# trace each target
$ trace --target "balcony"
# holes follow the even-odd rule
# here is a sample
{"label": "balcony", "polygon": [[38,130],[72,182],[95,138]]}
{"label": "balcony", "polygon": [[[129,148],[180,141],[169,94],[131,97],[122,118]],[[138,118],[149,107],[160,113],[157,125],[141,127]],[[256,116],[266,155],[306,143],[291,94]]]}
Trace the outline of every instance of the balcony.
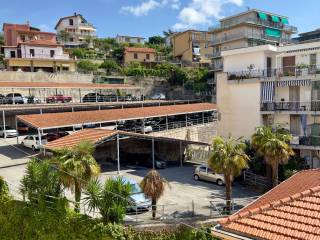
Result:
{"label": "balcony", "polygon": [[214,63],[213,65],[212,63],[210,70],[217,71],[222,71],[223,69],[223,63]]}
{"label": "balcony", "polygon": [[213,53],[213,58],[221,58],[221,51],[218,51],[216,52]]}
{"label": "balcony", "polygon": [[261,103],[260,111],[285,111],[304,112],[312,111],[315,112],[320,111],[320,101],[301,102],[299,101],[283,101],[279,102]]}
{"label": "balcony", "polygon": [[227,21],[229,22],[224,22],[218,25],[214,26],[210,28],[209,29],[210,32],[213,32],[222,30],[227,29],[234,26],[245,23],[250,24],[258,25],[267,27],[276,28],[282,30],[283,30],[294,33],[298,32],[297,27],[295,27],[290,25],[286,25],[282,23],[276,23],[272,21],[269,21],[261,20],[257,18],[247,17],[249,18],[239,20],[237,19]]}
{"label": "balcony", "polygon": [[301,136],[297,137],[299,138],[299,144],[294,144],[294,143],[291,145],[309,146],[312,147],[320,147],[320,136]]}
{"label": "balcony", "polygon": [[240,33],[228,34],[219,38],[213,38],[212,43],[214,45],[221,44],[225,42],[236,40],[244,38],[257,39],[263,41],[282,42],[290,43],[291,41],[291,39],[286,39],[275,37],[269,36],[264,33],[260,32],[238,32]]}
{"label": "balcony", "polygon": [[21,59],[42,59],[59,60],[70,60],[70,58],[69,54],[53,54],[55,55],[47,54],[41,54],[35,53],[34,55],[28,54],[27,54],[23,56],[9,57],[11,56],[5,56],[6,59],[16,59],[14,58]]}
{"label": "balcony", "polygon": [[260,79],[274,78],[291,77],[298,78],[304,76],[308,76],[320,74],[320,65],[307,65],[303,66],[293,66],[281,68],[259,69],[246,70],[242,71],[232,72],[228,72],[228,80],[234,80],[255,79],[257,78]]}

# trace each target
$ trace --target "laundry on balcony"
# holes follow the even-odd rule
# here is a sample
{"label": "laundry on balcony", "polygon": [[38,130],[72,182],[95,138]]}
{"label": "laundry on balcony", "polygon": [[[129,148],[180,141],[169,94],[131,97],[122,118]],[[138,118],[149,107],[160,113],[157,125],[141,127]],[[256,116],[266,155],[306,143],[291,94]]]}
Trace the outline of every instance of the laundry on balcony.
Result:
{"label": "laundry on balcony", "polygon": [[275,85],[273,81],[269,81],[271,82],[264,82],[262,83],[261,92],[261,102],[264,103],[273,102],[274,95],[274,91]]}
{"label": "laundry on balcony", "polygon": [[305,80],[285,80],[277,81],[277,87],[281,87],[296,86],[310,86],[311,84],[311,80],[309,79]]}

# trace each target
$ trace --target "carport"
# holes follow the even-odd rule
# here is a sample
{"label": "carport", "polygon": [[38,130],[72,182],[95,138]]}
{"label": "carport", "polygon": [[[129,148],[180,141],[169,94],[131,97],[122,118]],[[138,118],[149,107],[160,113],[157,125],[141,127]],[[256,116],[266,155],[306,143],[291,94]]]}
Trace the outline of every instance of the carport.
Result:
{"label": "carport", "polygon": [[74,131],[77,126],[94,125],[98,125],[101,129],[102,124],[111,123],[115,123],[117,128],[117,123],[120,121],[135,120],[140,120],[144,123],[145,119],[151,118],[164,117],[166,118],[166,129],[168,129],[168,116],[185,115],[184,127],[188,125],[188,114],[198,113],[202,113],[202,120],[198,123],[204,123],[207,121],[213,121],[213,117],[205,119],[204,114],[207,113],[214,113],[217,107],[213,104],[207,103],[198,103],[194,104],[187,104],[163,106],[146,107],[136,108],[114,109],[95,111],[72,112],[58,113],[51,113],[39,115],[40,114],[24,115],[18,115],[16,118],[16,126],[19,121],[37,130],[40,140],[44,130],[72,127]]}
{"label": "carport", "polygon": [[[96,129],[84,129],[76,132],[70,135],[54,141],[49,143],[44,146],[45,153],[48,151],[55,151],[68,148],[72,148],[78,144],[82,141],[88,141],[93,143],[97,148],[102,145],[111,142],[115,143],[116,148],[114,149],[115,153],[114,155],[116,159],[117,163],[117,170],[120,174],[120,141],[127,141],[131,139],[135,142],[138,148],[141,143],[138,141],[151,141],[151,145],[152,167],[155,168],[155,142],[160,143],[165,143],[170,145],[174,144],[178,145],[179,156],[180,166],[184,165],[183,164],[183,156],[184,150],[187,145],[197,145],[205,147],[209,147],[209,143],[205,143],[179,139],[163,137],[156,137],[151,135],[139,134],[116,130]],[[110,151],[107,152],[111,155],[110,152]]]}

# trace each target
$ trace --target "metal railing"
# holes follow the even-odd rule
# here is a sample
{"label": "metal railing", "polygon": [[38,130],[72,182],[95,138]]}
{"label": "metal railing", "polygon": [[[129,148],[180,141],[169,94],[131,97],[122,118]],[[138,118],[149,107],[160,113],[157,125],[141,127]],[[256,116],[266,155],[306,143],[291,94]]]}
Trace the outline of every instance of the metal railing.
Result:
{"label": "metal railing", "polygon": [[275,37],[269,36],[262,32],[237,32],[239,33],[227,34],[225,36],[217,38],[213,38],[212,40],[212,44],[220,44],[224,42],[238,39],[245,38],[251,38],[263,40],[268,40],[278,42],[285,42],[289,43],[291,41],[290,39],[286,39],[279,37]]}
{"label": "metal railing", "polygon": [[19,55],[15,55],[17,56],[12,57],[8,54],[5,55],[5,58],[11,59],[10,58],[29,59],[54,59],[67,60],[71,59],[69,55],[70,54],[48,54],[38,53],[32,54],[26,53],[28,54]]}
{"label": "metal railing", "polygon": [[261,107],[260,110],[263,111],[310,111],[320,111],[320,101],[300,102],[302,101],[282,101],[280,102],[269,102],[261,103]]}
{"label": "metal railing", "polygon": [[255,174],[253,172],[249,171],[245,171],[243,176],[244,178],[244,182],[249,185],[256,187],[260,189],[265,190],[271,189],[273,185],[272,180],[266,177]]}
{"label": "metal railing", "polygon": [[289,25],[284,24],[279,22],[280,23],[278,23],[271,21],[262,20],[258,18],[249,17],[245,19],[239,19],[229,20],[221,23],[217,25],[210,28],[209,27],[209,31],[214,31],[227,29],[233,26],[243,23],[248,23],[260,25],[275,28],[279,28],[277,29],[283,30],[290,31],[294,33],[297,32],[297,27]]}
{"label": "metal railing", "polygon": [[308,65],[304,66],[290,66],[279,68],[256,69],[254,69],[232,72],[228,72],[228,80],[239,80],[248,79],[261,78],[263,79],[268,78],[279,77],[277,78],[286,77],[295,77],[308,76],[313,75],[320,74],[320,66],[318,65]]}
{"label": "metal railing", "polygon": [[308,146],[318,146],[316,147],[320,146],[320,136],[299,136],[299,145]]}

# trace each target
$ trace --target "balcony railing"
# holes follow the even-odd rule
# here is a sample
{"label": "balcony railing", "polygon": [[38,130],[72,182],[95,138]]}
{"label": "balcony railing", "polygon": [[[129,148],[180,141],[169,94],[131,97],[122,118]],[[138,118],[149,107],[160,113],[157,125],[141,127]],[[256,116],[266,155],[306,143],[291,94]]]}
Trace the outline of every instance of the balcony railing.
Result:
{"label": "balcony railing", "polygon": [[36,53],[33,55],[29,54],[25,54],[21,56],[18,56],[12,57],[9,55],[7,56],[6,54],[5,58],[10,59],[12,58],[13,59],[17,58],[22,59],[41,59],[64,60],[69,60],[70,58],[69,54],[53,54],[55,55],[47,54],[40,54]]}
{"label": "balcony railing", "polygon": [[249,18],[239,20],[237,19],[230,21],[221,23],[221,24],[214,26],[210,28],[209,29],[210,32],[214,32],[214,31],[227,29],[233,26],[243,23],[255,24],[264,26],[269,27],[281,29],[295,33],[297,32],[297,27],[292,26],[290,25],[286,25],[282,23],[277,23],[270,21],[261,20],[257,18],[247,17]]}
{"label": "balcony railing", "polygon": [[[310,146],[319,147],[320,145],[320,136],[299,136],[299,145],[306,146]],[[297,144],[292,144],[295,145]]]}
{"label": "balcony railing", "polygon": [[213,53],[213,57],[216,58],[221,57],[221,53],[222,52],[218,51]]}
{"label": "balcony railing", "polygon": [[261,111],[293,111],[297,112],[312,111],[317,112],[315,111],[320,111],[320,101],[301,102],[299,101],[283,101],[279,102],[261,103]]}
{"label": "balcony railing", "polygon": [[238,32],[240,33],[228,34],[219,38],[213,38],[212,43],[213,45],[220,44],[225,42],[239,39],[243,38],[260,39],[258,40],[270,41],[279,42],[279,39],[281,43],[282,42],[290,43],[292,41],[291,39],[287,39],[276,37],[269,36],[264,33],[260,32]]}
{"label": "balcony railing", "polygon": [[257,69],[248,70],[233,72],[228,72],[228,80],[240,80],[247,79],[260,78],[262,79],[276,77],[296,77],[312,75],[320,74],[320,65],[307,65],[305,66],[290,66],[282,68]]}

